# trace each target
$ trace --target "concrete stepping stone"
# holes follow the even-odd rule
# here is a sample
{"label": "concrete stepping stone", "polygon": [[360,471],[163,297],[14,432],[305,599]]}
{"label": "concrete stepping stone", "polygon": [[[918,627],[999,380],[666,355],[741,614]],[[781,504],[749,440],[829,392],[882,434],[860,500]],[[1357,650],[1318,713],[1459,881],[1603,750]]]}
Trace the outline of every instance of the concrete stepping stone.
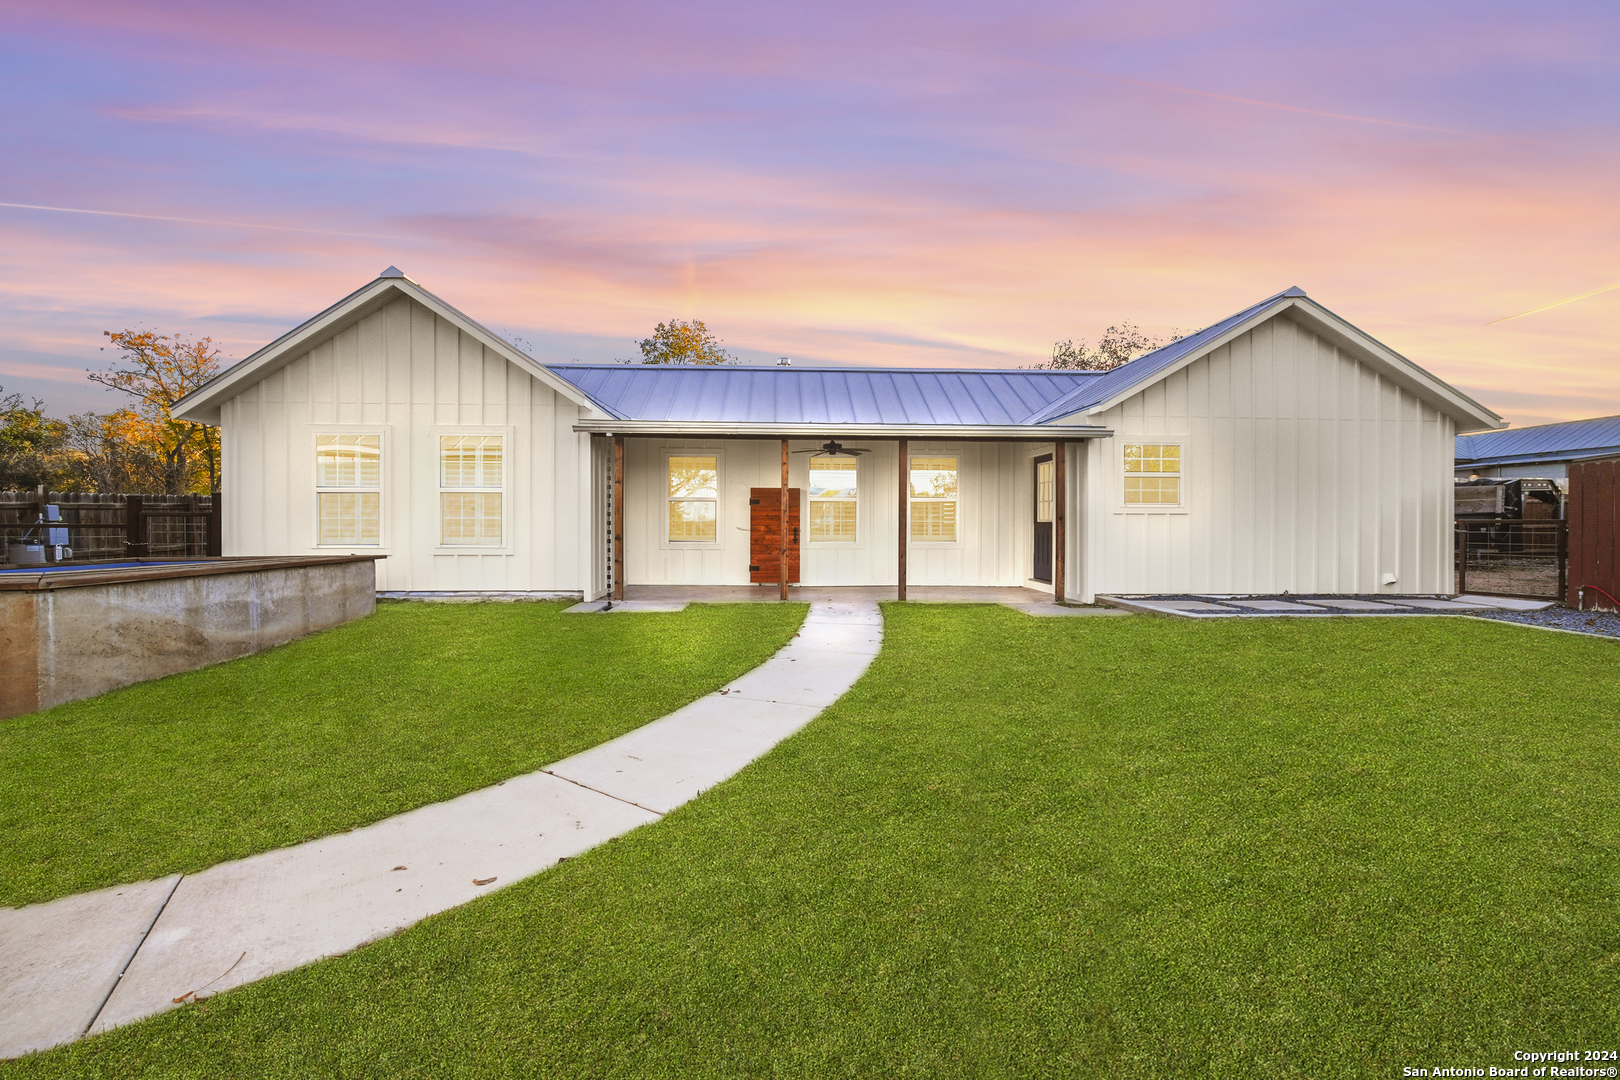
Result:
{"label": "concrete stepping stone", "polygon": [[1309,602],[1322,607],[1358,612],[1394,612],[1402,610],[1397,604],[1389,603],[1351,599],[1314,599]]}
{"label": "concrete stepping stone", "polygon": [[1534,600],[1521,598],[1471,595],[1462,595],[1455,598],[1455,602],[1476,605],[1503,610],[1525,612],[1545,610],[1555,605],[1555,601]]}
{"label": "concrete stepping stone", "polygon": [[1403,598],[1399,601],[1403,606],[1416,609],[1435,611],[1474,611],[1486,609],[1487,605],[1472,603],[1465,603],[1439,599],[1419,598]]}
{"label": "concrete stepping stone", "polygon": [[1267,600],[1230,600],[1223,602],[1229,606],[1240,607],[1264,612],[1281,613],[1323,613],[1323,608],[1295,602]]}
{"label": "concrete stepping stone", "polygon": [[0,908],[0,1058],[14,1057],[102,1031],[366,944],[546,869],[663,815],[732,775],[802,727],[853,685],[882,647],[881,612],[871,601],[814,604],[798,634],[769,660],[715,693],[615,740],[539,771],[342,834],[220,865],[191,876],[125,886],[14,910]]}
{"label": "concrete stepping stone", "polygon": [[1128,603],[1140,608],[1169,613],[1206,613],[1234,616],[1239,613],[1228,607],[1205,601],[1191,601],[1171,600],[1167,601],[1151,600],[1132,600]]}

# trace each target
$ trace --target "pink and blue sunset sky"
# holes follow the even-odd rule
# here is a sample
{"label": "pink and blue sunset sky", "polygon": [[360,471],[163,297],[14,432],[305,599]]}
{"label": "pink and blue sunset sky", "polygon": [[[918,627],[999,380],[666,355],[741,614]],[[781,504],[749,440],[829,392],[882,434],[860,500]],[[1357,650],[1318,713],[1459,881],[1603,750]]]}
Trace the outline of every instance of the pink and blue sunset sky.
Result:
{"label": "pink and blue sunset sky", "polygon": [[1122,3],[733,5],[420,3],[0,3],[0,326],[0,386],[44,398],[54,414],[115,404],[84,378],[106,330],[141,327],[212,338],[238,359],[393,265],[544,360],[616,360],[661,319],[701,317],[746,361],[1013,367],[1041,362],[1057,338],[1090,337],[1126,318],[1153,334],[1198,328],[1292,284],[1520,425],[1620,412],[1620,288],[1510,320],[1506,318],[1620,282],[1620,9],[1611,2]]}

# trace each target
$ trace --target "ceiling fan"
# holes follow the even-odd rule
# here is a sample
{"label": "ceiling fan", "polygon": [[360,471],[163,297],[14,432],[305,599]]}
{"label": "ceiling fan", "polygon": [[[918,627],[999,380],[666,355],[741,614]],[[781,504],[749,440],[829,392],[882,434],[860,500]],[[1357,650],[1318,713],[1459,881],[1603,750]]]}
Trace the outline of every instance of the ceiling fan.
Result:
{"label": "ceiling fan", "polygon": [[830,440],[819,448],[791,451],[795,453],[806,453],[831,456],[852,455],[857,455],[871,452],[870,449],[851,448],[847,449],[835,440]]}

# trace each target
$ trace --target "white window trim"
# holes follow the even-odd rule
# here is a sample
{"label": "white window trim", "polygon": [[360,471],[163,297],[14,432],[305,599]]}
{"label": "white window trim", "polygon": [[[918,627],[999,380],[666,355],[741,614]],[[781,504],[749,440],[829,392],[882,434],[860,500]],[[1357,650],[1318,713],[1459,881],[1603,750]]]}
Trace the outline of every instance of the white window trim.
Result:
{"label": "white window trim", "polygon": [[[853,540],[812,540],[809,535],[810,504],[814,501],[809,494],[810,488],[809,478],[810,466],[806,467],[803,504],[801,511],[803,518],[801,525],[805,539],[802,547],[814,546],[823,549],[855,549],[862,545],[864,534],[863,528],[866,516],[864,492],[869,470],[861,464],[865,455],[858,455],[854,458],[857,483],[855,503],[856,513],[855,535]],[[808,462],[813,463],[819,455],[811,455]],[[838,500],[826,500],[833,503]]]}
{"label": "white window trim", "polygon": [[[1113,449],[1111,457],[1112,484],[1116,506],[1114,513],[1128,515],[1185,515],[1190,513],[1190,489],[1188,463],[1194,449],[1190,435],[1175,433],[1154,433],[1123,436]],[[1140,445],[1144,444],[1174,444],[1180,447],[1181,470],[1178,475],[1180,482],[1180,501],[1175,504],[1154,504],[1126,503],[1124,496],[1124,449],[1126,445]]]}
{"label": "white window trim", "polygon": [[[674,551],[705,551],[725,549],[727,515],[726,461],[723,447],[705,446],[668,446],[659,448],[661,465],[655,480],[656,489],[659,493],[658,508],[660,549]],[[669,535],[669,459],[676,456],[713,456],[716,461],[716,539],[712,542],[672,540]]]}
{"label": "white window trim", "polygon": [[[433,538],[432,551],[437,554],[509,556],[515,554],[513,531],[514,520],[512,492],[516,460],[514,451],[515,427],[510,425],[433,425],[428,428],[431,448],[429,479],[433,512]],[[499,435],[503,437],[502,485],[499,490],[502,496],[502,543],[498,545],[446,544],[442,542],[443,530],[441,494],[446,490],[442,484],[441,435]]]}
{"label": "white window trim", "polygon": [[[391,464],[391,425],[359,424],[321,424],[309,426],[306,455],[310,514],[310,546],[313,551],[324,553],[361,550],[368,554],[391,551],[390,508],[389,486],[392,472]],[[349,491],[370,491],[370,488],[339,487],[327,488],[319,486],[318,437],[333,435],[379,435],[379,481],[377,491],[379,498],[379,542],[373,545],[350,542],[331,544],[321,544],[319,496],[323,493],[339,493]]]}
{"label": "white window trim", "polygon": [[[907,511],[906,532],[908,549],[912,547],[939,548],[944,549],[964,546],[965,514],[966,494],[964,456],[961,450],[943,447],[908,447],[907,460],[904,464],[907,486]],[[912,499],[910,495],[910,461],[918,457],[946,457],[953,457],[957,463],[958,484],[956,503],[956,540],[916,540],[911,534],[913,524]]]}

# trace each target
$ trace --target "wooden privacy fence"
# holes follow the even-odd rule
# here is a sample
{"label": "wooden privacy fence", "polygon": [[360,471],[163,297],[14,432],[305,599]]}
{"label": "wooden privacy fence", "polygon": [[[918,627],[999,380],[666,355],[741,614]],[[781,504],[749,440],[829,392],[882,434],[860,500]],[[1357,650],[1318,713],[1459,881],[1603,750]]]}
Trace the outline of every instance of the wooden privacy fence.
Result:
{"label": "wooden privacy fence", "polygon": [[218,493],[211,496],[135,495],[100,493],[35,492],[0,492],[0,562],[4,559],[6,545],[20,541],[40,519],[43,505],[54,504],[61,508],[59,527],[67,527],[73,563],[118,561],[131,558],[190,558],[222,555],[221,499]]}
{"label": "wooden privacy fence", "polygon": [[1569,575],[1565,602],[1570,606],[1613,611],[1620,608],[1620,545],[1620,458],[1599,461],[1572,463],[1569,468],[1567,509],[1571,533]]}

